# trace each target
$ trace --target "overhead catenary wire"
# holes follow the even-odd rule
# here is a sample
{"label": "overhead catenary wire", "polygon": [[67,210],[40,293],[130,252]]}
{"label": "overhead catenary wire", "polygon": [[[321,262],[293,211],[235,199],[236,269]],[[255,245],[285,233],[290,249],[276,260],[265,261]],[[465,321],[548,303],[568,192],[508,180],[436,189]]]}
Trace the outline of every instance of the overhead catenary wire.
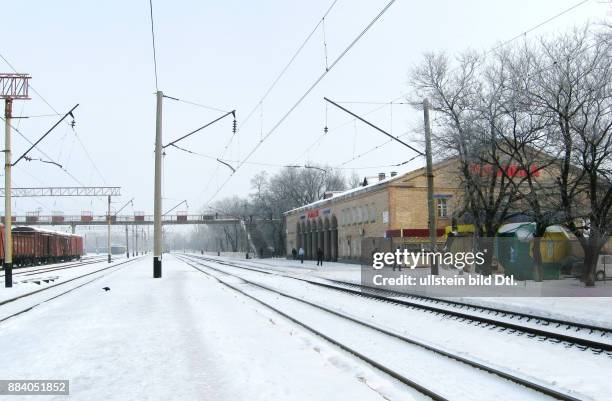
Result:
{"label": "overhead catenary wire", "polygon": [[166,98],[179,102],[187,104],[206,109],[219,112],[226,113],[228,112],[228,110],[206,105],[192,101],[187,100],[171,96],[164,94],[163,97]]}
{"label": "overhead catenary wire", "polygon": [[[104,182],[107,182],[101,174],[99,169],[89,154],[83,143],[80,139],[77,132],[74,129],[74,125],[68,123],[73,129],[73,131],[78,140],[79,144],[88,158],[91,164],[101,177]],[[61,113],[39,92],[29,83],[29,89],[33,91],[52,111],[58,115],[64,115]],[[17,69],[0,53],[0,58],[17,74]],[[77,182],[82,186],[85,186],[81,181],[77,179],[69,172],[64,168],[61,169],[70,177]],[[26,137],[18,131],[13,125],[10,126],[32,145],[32,142]],[[54,160],[43,152],[37,147],[35,147],[38,151],[42,153],[48,160],[52,161]],[[60,164],[58,163],[54,161],[55,163]]]}
{"label": "overhead catenary wire", "polygon": [[306,45],[307,44],[336,4],[338,0],[334,0],[328,8],[312,30],[307,36],[301,44],[288,62],[277,76],[257,103],[247,115],[245,119],[242,121],[241,126],[245,125],[256,110],[259,106],[267,97],[271,92],[290,67]]}
{"label": "overhead catenary wire", "polygon": [[[355,160],[357,160],[362,157],[376,150],[381,148],[386,145],[393,142],[396,139],[390,139],[386,141],[381,143],[367,150],[366,151],[356,155],[349,159],[333,167],[335,168],[339,168]],[[400,135],[395,138],[401,138],[410,134],[410,132],[406,132],[406,133]],[[414,158],[421,156],[423,155],[419,154]]]}
{"label": "overhead catenary wire", "polygon": [[[290,59],[273,81],[271,85],[267,89],[259,100],[241,122],[237,132],[240,132],[241,128],[247,124],[250,119],[259,108],[263,107],[263,103],[300,54],[306,45],[317,31],[319,27],[335,6],[338,0],[333,0],[321,18],[319,19],[314,27],[302,42]],[[219,167],[217,166],[201,192],[200,195],[206,192],[217,175]],[[225,145],[219,158],[223,160],[236,135],[232,135]]]}
{"label": "overhead catenary wire", "polygon": [[[311,149],[315,146],[327,136],[326,134],[328,134],[346,126],[357,121],[357,118],[352,117],[347,121],[336,126],[328,129],[327,133],[325,131],[317,138],[297,157],[296,157],[292,163],[295,163],[308,153]],[[377,107],[363,114],[365,116],[369,115],[384,108],[390,103],[394,102],[403,97],[401,96],[396,98],[389,102],[380,103],[382,106]],[[325,102],[326,108],[327,106],[327,102]]]}
{"label": "overhead catenary wire", "polygon": [[[171,145],[180,150],[190,154],[214,161],[229,163],[238,163],[240,160],[220,160],[213,155],[205,154],[194,151],[187,149],[181,147],[176,145]],[[343,167],[342,165],[331,167],[334,169],[341,169],[345,170],[356,169],[369,169],[376,168],[395,167],[400,166],[407,163],[407,162],[402,162],[395,164],[391,164],[371,166]],[[298,165],[286,164],[249,161],[244,164],[250,165],[268,167],[286,168],[289,167],[305,167],[305,165]],[[408,160],[408,162],[414,160],[413,159]],[[355,159],[359,158],[358,155]]]}
{"label": "overhead catenary wire", "polygon": [[555,15],[520,33],[510,39],[505,41],[494,47],[487,52],[488,53],[495,51],[518,39],[525,36],[530,33],[551,22],[559,17],[564,15],[569,12],[587,3],[592,0],[583,0],[568,8]]}
{"label": "overhead catenary wire", "polygon": [[157,59],[156,52],[155,36],[154,21],[154,17],[152,0],[149,0],[150,18],[152,45],[153,59],[154,69],[155,87],[157,92],[159,90],[158,81]]}
{"label": "overhead catenary wire", "polygon": [[[68,171],[64,166],[60,169],[73,180],[81,186],[85,186],[85,184]],[[11,124],[12,130],[16,132],[27,142],[31,145],[35,144],[17,128]],[[55,164],[61,164],[56,161],[53,158],[43,151],[37,146],[34,148],[48,160],[51,161]],[[4,117],[0,117],[0,120],[4,121]]]}
{"label": "overhead catenary wire", "polygon": [[[262,139],[255,146],[239,164],[236,168],[237,171],[259,148],[278,128],[293,112],[312,91],[323,79],[344,57],[382,16],[396,0],[390,0],[383,8],[350,43],[330,65],[328,69],[323,72],[299,98],[287,112],[279,119]],[[207,203],[209,203],[220,192],[235,173],[234,171],[216,191]]]}
{"label": "overhead catenary wire", "polygon": [[[559,17],[566,14],[582,5],[585,4],[591,0],[583,0],[545,20],[488,50],[485,54],[495,51],[532,32],[549,23]],[[403,97],[401,96],[389,102],[361,101],[347,101],[335,102],[341,104],[371,104],[375,105],[378,104],[382,105],[381,108],[389,104],[412,104],[408,102],[395,102]],[[325,135],[322,135],[314,141],[296,160],[300,159],[303,155],[307,153],[310,148],[316,145],[320,140],[324,139]],[[378,145],[366,152],[366,154],[381,147],[389,143],[393,142],[393,140],[389,140],[383,144]],[[541,72],[548,68],[552,68],[555,64],[554,62],[553,64],[537,72]],[[595,43],[582,51],[585,51],[597,44]],[[357,159],[354,157],[348,161],[350,161]],[[346,122],[347,124],[357,119]],[[356,157],[358,158],[365,154],[363,154]],[[369,112],[363,115],[371,114]],[[379,109],[375,109],[371,112],[378,110]],[[331,131],[335,129],[330,129]]]}

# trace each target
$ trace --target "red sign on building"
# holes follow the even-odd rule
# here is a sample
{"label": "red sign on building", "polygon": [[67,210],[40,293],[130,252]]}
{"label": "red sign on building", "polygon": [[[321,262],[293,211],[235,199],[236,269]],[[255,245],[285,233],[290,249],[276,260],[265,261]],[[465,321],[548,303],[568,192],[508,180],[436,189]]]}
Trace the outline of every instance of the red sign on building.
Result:
{"label": "red sign on building", "polygon": [[[484,164],[486,165],[471,164],[469,167],[471,173],[476,174],[483,176],[490,175],[493,173],[494,169],[493,165]],[[508,177],[527,177],[527,171],[514,164],[513,165],[509,165],[504,168],[505,172]],[[540,177],[540,171],[538,167],[534,165],[530,165],[529,168],[530,175],[534,177]],[[502,177],[502,170],[495,167],[495,172],[497,177]]]}
{"label": "red sign on building", "polygon": [[308,218],[314,218],[319,216],[319,210],[317,209],[315,210],[309,211],[308,214]]}

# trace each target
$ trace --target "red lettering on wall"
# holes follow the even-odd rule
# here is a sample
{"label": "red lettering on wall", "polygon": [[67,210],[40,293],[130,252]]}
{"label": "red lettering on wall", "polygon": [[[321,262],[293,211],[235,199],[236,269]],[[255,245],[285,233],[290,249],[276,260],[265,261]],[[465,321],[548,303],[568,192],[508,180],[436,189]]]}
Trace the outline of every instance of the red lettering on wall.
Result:
{"label": "red lettering on wall", "polygon": [[[505,175],[511,178],[514,177],[527,177],[527,170],[520,168],[517,164],[507,165],[503,170],[499,168],[495,170],[496,177],[501,177],[505,171]],[[482,176],[489,176],[493,174],[493,166],[488,164],[484,165],[474,164],[470,164],[468,167],[470,173],[475,174]],[[530,165],[529,168],[530,175],[533,177],[540,177],[540,169],[535,165]]]}
{"label": "red lettering on wall", "polygon": [[319,216],[319,210],[317,209],[318,210],[313,210],[308,212],[308,218],[314,218]]}

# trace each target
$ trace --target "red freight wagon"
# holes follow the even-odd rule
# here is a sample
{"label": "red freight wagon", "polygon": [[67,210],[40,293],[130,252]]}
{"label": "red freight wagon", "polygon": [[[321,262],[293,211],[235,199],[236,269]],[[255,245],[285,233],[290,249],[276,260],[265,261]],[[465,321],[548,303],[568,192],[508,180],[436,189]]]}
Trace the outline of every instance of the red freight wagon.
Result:
{"label": "red freight wagon", "polygon": [[[79,259],[83,254],[83,238],[77,235],[38,229],[31,227],[15,227],[13,230],[13,264],[19,266],[50,263]],[[0,227],[0,238],[3,245],[4,239],[3,227]],[[4,260],[4,247],[2,246],[0,250],[0,259]]]}

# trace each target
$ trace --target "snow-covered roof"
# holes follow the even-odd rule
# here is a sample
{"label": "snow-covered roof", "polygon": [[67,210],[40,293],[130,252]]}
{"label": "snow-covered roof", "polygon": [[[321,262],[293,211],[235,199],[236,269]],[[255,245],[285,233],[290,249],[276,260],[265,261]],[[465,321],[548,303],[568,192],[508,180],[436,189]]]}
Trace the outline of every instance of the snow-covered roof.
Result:
{"label": "snow-covered roof", "polygon": [[[365,186],[361,186],[337,193],[333,197],[316,201],[290,210],[283,213],[285,215],[297,212],[306,211],[313,208],[322,206],[328,203],[334,202],[340,199],[348,198],[380,188],[391,182],[402,179],[409,175],[418,174],[421,170],[424,174],[425,166],[396,175],[388,177],[382,180],[379,180]],[[434,164],[433,168],[435,169],[441,167],[453,159],[451,158]]]}
{"label": "snow-covered roof", "polygon": [[80,237],[79,235],[70,233],[68,232],[56,231],[47,229],[31,227],[32,226],[14,226],[13,230],[20,231],[39,232],[43,233],[70,236]]}

